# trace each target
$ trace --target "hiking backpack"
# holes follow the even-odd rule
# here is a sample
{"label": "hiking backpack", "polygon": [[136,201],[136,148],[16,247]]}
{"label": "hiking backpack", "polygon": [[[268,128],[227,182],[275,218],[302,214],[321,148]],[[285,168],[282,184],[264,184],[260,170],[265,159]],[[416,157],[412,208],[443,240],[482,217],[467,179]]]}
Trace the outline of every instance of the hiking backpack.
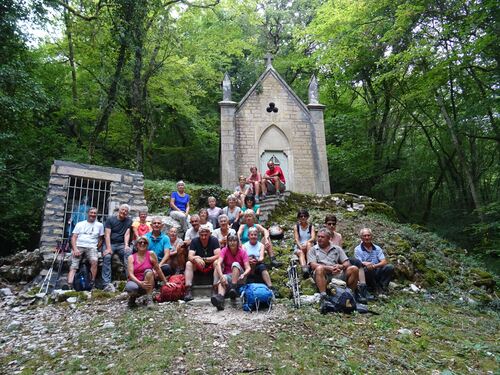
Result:
{"label": "hiking backpack", "polygon": [[85,262],[82,262],[79,269],[74,276],[73,287],[75,291],[90,291],[91,289],[91,276],[87,266]]}
{"label": "hiking backpack", "polygon": [[340,312],[348,314],[351,314],[352,312],[357,310],[356,302],[354,296],[349,288],[337,286],[332,291],[333,294],[327,297],[321,303],[320,311],[323,315],[329,312]]}
{"label": "hiking backpack", "polygon": [[184,298],[186,292],[185,283],[185,279],[184,275],[178,274],[180,275],[173,275],[169,277],[168,282],[176,284],[173,286],[163,285],[160,290],[160,294],[157,295],[155,299],[158,303],[172,301],[176,301]]}
{"label": "hiking backpack", "polygon": [[261,308],[268,308],[268,312],[271,309],[274,296],[273,292],[264,284],[258,283],[250,283],[241,287],[241,292],[242,306],[244,311],[257,311]]}

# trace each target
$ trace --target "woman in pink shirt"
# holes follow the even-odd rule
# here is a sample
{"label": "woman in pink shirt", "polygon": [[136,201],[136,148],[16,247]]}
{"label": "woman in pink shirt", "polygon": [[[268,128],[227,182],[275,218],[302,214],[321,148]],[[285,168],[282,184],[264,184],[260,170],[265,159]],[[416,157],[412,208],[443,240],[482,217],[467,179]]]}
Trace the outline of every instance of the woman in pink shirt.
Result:
{"label": "woman in pink shirt", "polygon": [[228,295],[233,301],[238,295],[237,287],[244,284],[245,284],[246,278],[251,271],[249,260],[247,253],[240,245],[239,239],[237,235],[229,235],[227,238],[227,246],[221,249],[219,258],[216,262],[214,274],[216,282],[219,282],[218,287],[218,294],[212,297],[211,300],[212,304],[219,310],[224,310],[224,298],[227,290],[229,289]]}

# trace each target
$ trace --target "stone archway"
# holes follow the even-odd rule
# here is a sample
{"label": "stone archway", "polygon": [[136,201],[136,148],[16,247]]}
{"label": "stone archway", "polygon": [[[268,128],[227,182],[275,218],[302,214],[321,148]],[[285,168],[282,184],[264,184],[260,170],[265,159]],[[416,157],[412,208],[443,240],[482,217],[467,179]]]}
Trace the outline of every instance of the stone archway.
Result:
{"label": "stone archway", "polygon": [[280,128],[273,124],[266,129],[262,134],[259,140],[258,146],[259,166],[262,174],[267,170],[267,162],[272,159],[276,165],[280,166],[285,176],[288,191],[293,189],[293,157],[291,151],[290,143],[287,136],[285,134]]}

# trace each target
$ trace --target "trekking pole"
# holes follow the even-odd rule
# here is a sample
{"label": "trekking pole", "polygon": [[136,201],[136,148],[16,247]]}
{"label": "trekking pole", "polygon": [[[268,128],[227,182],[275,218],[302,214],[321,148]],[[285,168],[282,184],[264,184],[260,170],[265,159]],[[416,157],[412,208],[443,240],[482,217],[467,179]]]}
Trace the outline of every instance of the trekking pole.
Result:
{"label": "trekking pole", "polygon": [[44,294],[45,293],[47,293],[50,282],[52,275],[55,262],[61,249],[61,241],[57,240],[56,245],[55,252],[52,263],[50,268],[42,282],[38,293],[42,293],[43,289],[45,288]]}
{"label": "trekking pole", "polygon": [[69,247],[69,242],[68,240],[64,240],[60,250],[61,257],[59,261],[57,276],[55,281],[54,288],[55,289],[57,289],[60,279],[62,269],[64,262],[65,254],[67,251]]}

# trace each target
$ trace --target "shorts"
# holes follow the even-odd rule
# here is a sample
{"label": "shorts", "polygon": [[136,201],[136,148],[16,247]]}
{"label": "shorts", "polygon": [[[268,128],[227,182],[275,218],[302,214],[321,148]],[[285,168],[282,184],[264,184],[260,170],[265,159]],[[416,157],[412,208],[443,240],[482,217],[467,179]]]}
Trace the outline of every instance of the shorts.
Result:
{"label": "shorts", "polygon": [[[343,271],[338,273],[332,274],[334,273],[327,273],[326,276],[327,283],[330,283],[333,278],[338,279],[344,281],[348,280],[347,279],[346,275],[345,270]],[[314,280],[316,275],[314,270],[313,274],[313,278]]]}
{"label": "shorts", "polygon": [[77,245],[77,249],[81,252],[80,256],[76,257],[77,256],[72,255],[70,268],[73,269],[78,269],[82,258],[84,256],[89,260],[92,262],[97,262],[98,258],[97,250],[96,248],[78,247]]}
{"label": "shorts", "polygon": [[[270,181],[266,180],[267,191],[272,194],[272,193],[276,193],[275,185]],[[285,190],[285,185],[281,180],[279,186],[279,191],[282,192],[286,191]]]}
{"label": "shorts", "polygon": [[265,283],[262,277],[262,273],[268,269],[264,263],[258,263],[255,268],[254,273],[249,275],[248,280],[248,282],[259,283]]}
{"label": "shorts", "polygon": [[[242,266],[237,262],[233,262],[231,269],[234,267],[238,268],[240,271],[240,275],[244,273],[244,270]],[[230,274],[225,274],[224,276],[228,282],[230,287],[232,286],[232,275]],[[214,272],[214,284],[217,284],[219,281],[219,277]],[[237,284],[240,285],[241,285],[245,284],[245,280],[239,280]]]}

